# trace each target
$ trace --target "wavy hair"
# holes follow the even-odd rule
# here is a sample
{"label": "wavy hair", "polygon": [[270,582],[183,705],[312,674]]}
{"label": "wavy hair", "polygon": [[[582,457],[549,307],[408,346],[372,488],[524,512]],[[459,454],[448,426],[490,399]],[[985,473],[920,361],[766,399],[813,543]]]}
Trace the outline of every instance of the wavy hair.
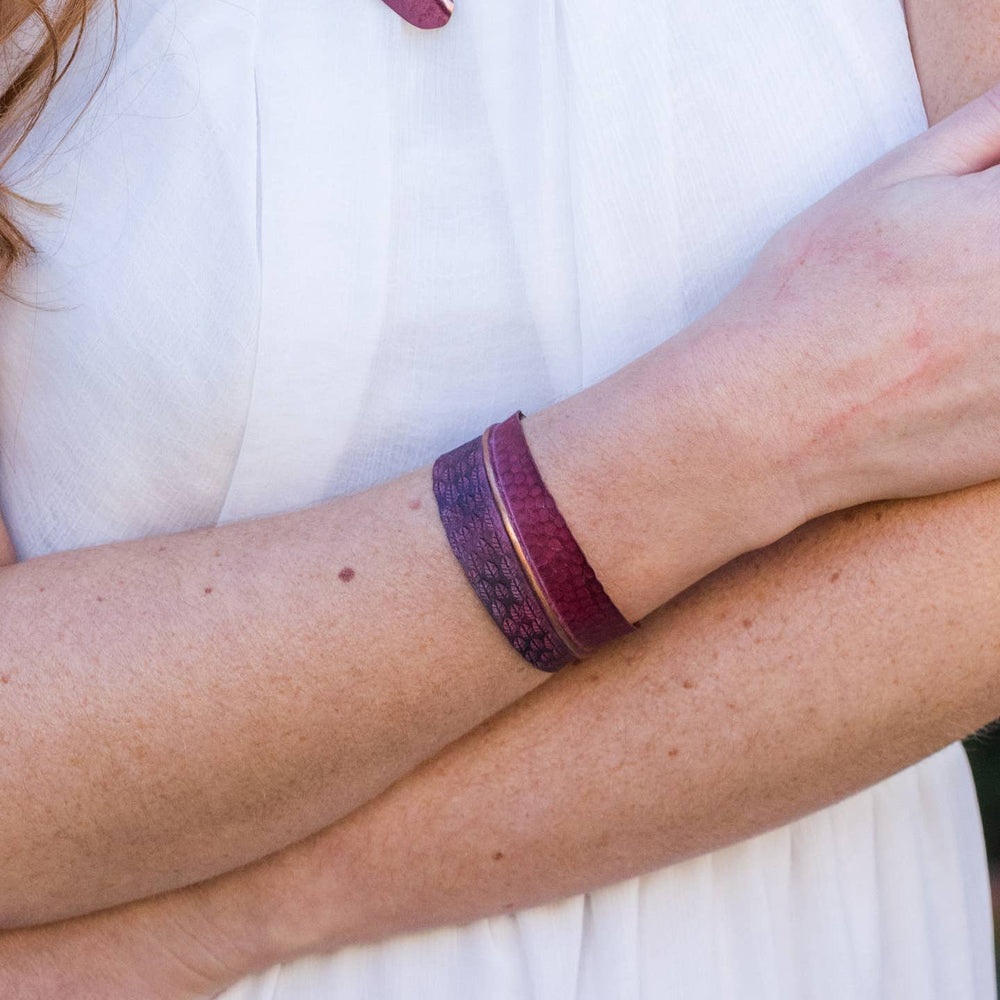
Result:
{"label": "wavy hair", "polygon": [[[39,119],[57,85],[78,53],[87,22],[100,0],[0,0],[0,69],[2,76],[0,99],[0,178],[4,177],[6,167]],[[45,210],[49,207],[20,196],[0,179],[0,287],[5,287],[12,269],[34,253],[34,247],[17,215],[17,209]],[[117,0],[109,0],[115,11],[115,33],[117,41]]]}

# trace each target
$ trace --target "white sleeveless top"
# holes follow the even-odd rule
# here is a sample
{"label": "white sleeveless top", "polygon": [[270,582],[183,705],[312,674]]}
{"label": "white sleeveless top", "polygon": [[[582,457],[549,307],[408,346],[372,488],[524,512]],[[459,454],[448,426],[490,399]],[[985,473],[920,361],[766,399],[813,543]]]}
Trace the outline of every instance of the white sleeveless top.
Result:
{"label": "white sleeveless top", "polygon": [[[766,237],[796,212],[925,124],[899,0],[634,0],[459,0],[451,25],[433,34],[409,28],[377,0],[129,0],[121,48],[107,83],[53,158],[29,175],[30,160],[71,123],[99,71],[107,34],[96,33],[10,174],[25,194],[65,206],[62,216],[37,222],[40,259],[21,277],[21,296],[46,308],[0,302],[0,503],[21,557],[276,512],[370,486],[430,460],[518,408],[529,412],[592,383],[676,332],[728,293]],[[994,997],[988,875],[967,761],[957,745],[841,804],[736,846],[555,905],[298,962],[244,982],[226,1000],[544,999],[561,1000]]]}

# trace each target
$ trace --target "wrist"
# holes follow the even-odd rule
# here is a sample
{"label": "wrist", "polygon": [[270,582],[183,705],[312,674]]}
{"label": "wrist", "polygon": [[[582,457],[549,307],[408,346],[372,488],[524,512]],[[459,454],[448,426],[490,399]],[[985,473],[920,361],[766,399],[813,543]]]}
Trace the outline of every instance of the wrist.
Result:
{"label": "wrist", "polygon": [[341,827],[347,820],[244,869],[205,884],[203,899],[195,903],[211,924],[227,962],[245,976],[311,954],[331,953],[359,939],[356,929],[359,905],[351,897],[350,886],[351,864],[339,847]]}
{"label": "wrist", "polygon": [[638,620],[695,581],[741,553],[767,545],[811,516],[790,459],[792,453],[776,415],[773,396],[745,362],[748,324],[741,321],[738,338],[733,323],[711,314],[597,385],[525,420],[524,429],[541,474],[586,556],[611,597],[629,620]]}
{"label": "wrist", "polygon": [[681,433],[687,437],[688,470],[698,474],[705,503],[712,505],[720,521],[721,545],[738,555],[770,544],[819,514],[814,489],[816,482],[801,461],[802,452],[794,419],[793,388],[783,376],[779,358],[769,357],[768,344],[773,341],[772,326],[728,299],[663,345],[657,363],[672,371],[677,396],[664,398],[665,420],[679,400]]}
{"label": "wrist", "polygon": [[245,977],[297,956],[302,950],[292,946],[292,927],[280,927],[268,906],[273,901],[264,897],[259,872],[264,862],[199,884],[129,905],[121,911],[126,918],[131,937],[150,942],[190,980],[191,985],[207,992],[223,991]]}
{"label": "wrist", "polygon": [[250,971],[312,954],[330,954],[349,946],[373,942],[420,927],[413,914],[422,912],[421,901],[407,892],[413,883],[395,883],[390,876],[395,870],[391,858],[384,862],[379,856],[380,844],[372,841],[369,832],[374,816],[393,809],[384,802],[390,791],[342,821],[301,843],[276,854],[248,870],[256,880],[243,905],[253,905],[257,916],[257,955],[269,957],[267,963],[257,962]]}
{"label": "wrist", "polygon": [[[745,295],[735,291],[705,318],[704,346],[716,355],[719,367],[730,365],[727,381],[743,402],[732,407],[733,420],[741,422],[761,441],[759,473],[763,486],[771,491],[775,506],[773,522],[754,522],[764,533],[775,532],[765,545],[801,524],[829,513],[892,494],[879,491],[878,484],[887,478],[879,467],[884,449],[874,448],[868,420],[854,420],[866,408],[864,391],[859,393],[853,382],[866,382],[869,370],[853,375],[816,349],[801,332],[803,318],[774,308],[768,310],[766,324],[759,317],[765,313],[752,289]],[[835,339],[837,331],[832,327],[825,336]],[[866,465],[865,455],[874,456]]]}

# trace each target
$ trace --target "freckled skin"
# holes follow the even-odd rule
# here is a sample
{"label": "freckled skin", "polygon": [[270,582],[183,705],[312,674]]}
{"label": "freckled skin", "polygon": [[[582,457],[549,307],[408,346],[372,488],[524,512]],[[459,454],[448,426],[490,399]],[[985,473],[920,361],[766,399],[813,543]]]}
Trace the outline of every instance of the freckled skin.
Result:
{"label": "freckled skin", "polygon": [[[725,641],[735,642],[740,648],[733,650],[730,658],[712,670],[711,680],[703,685],[706,694],[714,695],[728,689],[716,686],[724,680],[732,684],[739,696],[747,698],[747,703],[760,708],[761,713],[753,726],[747,725],[745,732],[754,737],[762,732],[768,733],[768,739],[746,739],[741,733],[737,733],[739,754],[733,754],[730,748],[725,748],[728,752],[724,755],[721,767],[717,767],[714,773],[709,770],[706,776],[708,780],[692,781],[690,773],[684,774],[685,788],[716,790],[719,793],[719,800],[710,802],[701,809],[707,815],[706,829],[714,833],[722,824],[726,805],[735,799],[740,805],[753,804],[753,809],[730,810],[741,814],[745,812],[758,813],[757,802],[763,800],[762,805],[766,812],[769,802],[773,803],[777,799],[777,808],[765,814],[760,823],[766,828],[769,824],[773,825],[772,812],[775,812],[781,817],[782,796],[789,790],[808,789],[808,795],[814,796],[806,805],[815,808],[821,803],[816,800],[825,793],[814,791],[829,774],[838,777],[845,773],[851,775],[850,766],[859,767],[854,758],[858,756],[856,747],[876,746],[878,753],[877,767],[886,768],[887,747],[891,749],[891,722],[894,717],[882,701],[871,696],[862,686],[871,675],[877,675],[877,671],[883,666],[884,657],[871,657],[870,661],[863,662],[861,656],[844,655],[848,653],[853,653],[850,640],[853,640],[860,635],[864,642],[857,642],[860,651],[868,653],[870,650],[877,650],[878,641],[888,630],[884,619],[890,617],[900,606],[908,607],[913,592],[912,580],[919,579],[924,583],[924,574],[919,571],[921,566],[919,562],[915,566],[904,563],[907,572],[901,572],[898,568],[898,559],[892,562],[892,571],[882,588],[887,589],[903,576],[907,585],[900,599],[890,591],[889,596],[896,599],[888,600],[878,610],[885,614],[873,615],[871,606],[864,603],[860,609],[852,607],[852,610],[859,611],[856,618],[847,622],[845,627],[843,622],[838,626],[834,624],[832,615],[831,622],[828,628],[812,629],[812,622],[815,620],[817,602],[815,600],[815,590],[809,591],[808,585],[814,579],[821,584],[824,575],[823,570],[831,561],[829,555],[821,550],[813,562],[810,562],[807,568],[816,569],[818,564],[819,573],[801,573],[797,578],[794,564],[778,566],[781,572],[776,572],[770,577],[754,573],[747,583],[745,591],[741,591],[738,594],[722,590],[718,603],[719,613],[728,622],[731,620],[732,608],[740,606],[738,602],[760,602],[758,597],[762,592],[767,592],[770,585],[777,586],[779,581],[785,590],[778,594],[778,612],[770,619],[767,617],[767,609],[754,607],[754,613],[759,615],[764,626],[760,631],[768,635],[784,632],[793,633],[794,649],[803,662],[816,662],[821,668],[835,657],[844,662],[851,683],[845,683],[839,671],[818,670],[818,676],[814,676],[811,672],[782,669],[765,674],[775,662],[780,667],[783,662],[780,645],[773,649],[769,647],[761,651],[765,654],[760,663],[755,663],[746,654],[745,641],[739,642],[739,635],[730,627],[719,630],[719,635],[713,635],[710,626],[713,608],[690,603],[697,598],[689,594],[685,605],[682,600],[677,606],[704,610],[705,613],[694,616],[698,618],[694,623],[688,622],[688,631],[683,630],[684,620],[672,619],[666,634],[676,642],[678,635],[682,639],[687,635],[690,646],[682,646],[669,652],[674,655],[664,655],[657,649],[658,655],[655,659],[652,655],[642,658],[642,670],[649,670],[660,664],[667,665],[660,668],[666,674],[664,681],[676,670],[676,663],[692,664],[690,676],[701,679],[705,676],[704,670],[700,672],[696,654],[706,640],[722,645]],[[646,756],[655,754],[657,748],[657,737],[663,731],[663,723],[669,712],[671,732],[684,729],[683,724],[689,722],[688,731],[693,734],[689,739],[694,743],[694,749],[690,755],[686,751],[685,756],[697,756],[699,761],[709,757],[718,740],[706,741],[704,737],[706,718],[710,720],[712,716],[704,714],[704,706],[699,706],[698,717],[690,720],[673,711],[673,705],[684,700],[674,698],[666,703],[666,707],[654,703],[644,685],[639,687],[640,696],[631,703],[620,704],[613,701],[605,704],[604,700],[619,692],[629,692],[629,681],[635,682],[635,668],[630,679],[627,672],[623,679],[622,671],[608,671],[609,682],[604,691],[593,694],[601,695],[596,707],[601,711],[572,711],[578,706],[573,701],[570,701],[570,712],[565,705],[555,699],[568,690],[570,695],[579,698],[579,691],[576,688],[567,686],[573,683],[573,673],[561,675],[569,679],[559,688],[555,681],[543,694],[548,700],[534,700],[532,706],[539,705],[546,709],[555,707],[550,718],[537,719],[536,714],[522,714],[515,717],[517,719],[526,719],[528,724],[525,725],[527,739],[510,740],[516,751],[514,756],[514,763],[529,757],[529,762],[536,772],[538,759],[578,762],[578,760],[595,760],[598,765],[599,784],[596,785],[597,793],[589,800],[596,807],[604,807],[612,820],[617,820],[616,827],[628,826],[629,831],[636,831],[636,826],[630,821],[639,808],[647,809],[652,819],[653,836],[644,830],[637,830],[637,846],[640,848],[654,840],[657,844],[674,843],[675,838],[681,841],[681,847],[703,851],[706,849],[705,840],[692,837],[691,828],[692,828],[691,817],[699,815],[693,807],[680,810],[675,805],[679,791],[684,789],[666,789],[669,794],[664,794],[662,775],[653,769],[654,782],[651,782],[651,792],[662,794],[662,799],[654,800],[652,795],[635,794],[635,784],[631,780],[612,783],[607,782],[607,768],[603,759],[591,753],[593,748],[603,751],[605,747],[613,746],[614,736],[621,731],[627,731],[631,746],[635,746],[637,721],[641,721],[644,710],[651,717],[651,738],[643,754],[628,754],[629,744],[624,753],[616,748],[607,756],[615,762],[640,758],[645,763]],[[320,654],[303,643],[301,648],[303,668],[318,660],[323,686],[320,688],[325,693],[329,691],[327,675],[333,673],[332,667],[345,658],[343,648],[352,638],[354,632],[359,632],[361,636],[359,661],[368,664],[365,654],[373,641],[379,640],[382,631],[388,631],[387,623],[378,622],[380,632],[371,636],[361,630],[367,618],[375,618],[377,616],[363,613],[368,609],[361,609],[361,614],[348,606],[344,613],[325,616],[336,623],[337,620],[347,620],[351,631],[345,631],[343,636],[334,630],[334,625],[330,625],[334,657],[331,664],[324,663]],[[946,656],[951,649],[932,649],[935,654],[941,654],[943,652],[945,655],[934,655],[933,674],[926,688],[930,696],[926,698],[926,704],[917,706],[925,711],[909,710],[901,711],[903,736],[907,741],[906,746],[913,746],[914,736],[910,734],[915,727],[915,720],[922,721],[936,703],[935,695],[942,689],[943,672],[940,663],[946,660]],[[582,734],[586,741],[581,744],[587,752],[537,753],[533,750],[551,733],[558,731],[558,727],[552,723],[557,720],[561,727],[568,720],[582,719],[585,725]],[[457,780],[450,780],[445,783],[445,798],[441,800],[448,804],[445,809],[428,808],[425,803],[433,803],[434,799],[428,795],[420,795],[414,798],[418,808],[410,807],[409,812],[404,811],[403,816],[414,821],[415,819],[432,819],[445,813],[452,818],[457,811],[453,807],[456,798],[455,787],[461,787]],[[915,623],[907,621],[906,628],[900,628],[890,636],[894,640],[894,646],[901,646],[911,633],[916,633],[920,641],[914,652],[919,653],[928,645],[927,638],[934,639],[946,629],[928,628],[922,619],[929,619],[935,607],[922,607],[916,621],[928,632],[926,637],[919,629],[912,626]],[[875,736],[869,736],[869,732],[859,725],[860,732],[845,731],[842,720],[845,716],[849,722],[857,717],[861,718],[862,723],[865,721],[864,712],[855,708],[853,713],[843,705],[848,695],[858,693],[869,695],[861,702],[862,709],[874,702],[871,714],[873,717],[872,728]],[[795,710],[803,704],[801,694],[797,695],[796,689],[786,686],[804,676],[809,683],[805,686],[805,694],[809,699],[808,707],[816,709],[815,715],[809,714],[806,724],[791,725],[792,739],[777,727],[788,719],[796,723]],[[872,552],[877,552],[879,539],[872,540],[862,548],[870,563],[852,564],[841,551],[841,548],[836,549],[837,557],[843,557],[843,566],[853,579],[869,576],[863,571],[870,565],[873,576],[870,579],[879,574]],[[812,762],[812,770],[818,770],[818,774],[812,773],[783,775],[780,770],[784,755],[780,751],[787,746],[795,747],[797,760],[800,754]],[[354,769],[350,765],[341,762],[346,751],[342,748],[351,748],[352,742],[350,732],[342,739],[335,741],[328,736],[329,726],[313,725],[311,728],[323,731],[324,736],[337,750],[337,772],[348,774]],[[294,598],[294,608],[277,603],[277,607],[287,617],[305,602],[298,586],[284,587],[285,580],[282,577],[275,581],[282,586],[274,587],[274,601],[280,602],[281,598],[291,588]],[[390,680],[395,684],[398,679],[416,672],[417,664],[404,661],[405,671],[396,669],[396,663],[390,659],[391,650],[383,654],[380,648],[369,660],[379,664],[387,661],[392,668]],[[415,837],[414,822],[400,821],[397,815],[394,823],[388,824],[388,829],[397,831],[411,848],[410,858],[424,853],[412,850],[421,843]],[[748,768],[749,778],[764,776],[763,788],[751,785],[748,790],[748,774],[739,772],[732,764],[764,743],[760,758],[751,761],[752,766]],[[368,552],[370,578],[377,583],[380,579],[376,553],[364,545],[369,536],[360,536],[360,540],[357,539],[357,536],[351,535],[351,543],[356,549]],[[831,725],[828,742],[821,742],[818,738],[812,754],[801,746],[818,731],[817,720],[831,719],[836,725]],[[482,782],[482,757],[475,757],[476,769],[474,773],[480,789],[485,784],[487,786],[486,804],[495,803],[499,798],[495,781]],[[533,837],[533,843],[554,844],[561,848],[559,853],[562,858],[575,860],[580,852],[564,849],[565,841],[556,837]],[[825,638],[829,632],[832,637],[830,645],[833,648],[825,658],[823,655],[827,650],[807,650],[815,654],[809,659],[801,648],[809,642]],[[404,535],[403,544],[393,545],[391,554],[394,563],[399,553],[405,554],[417,549],[419,540]],[[629,788],[634,797],[627,804],[625,809],[621,802],[610,801],[609,791],[615,787]],[[298,640],[299,634],[309,631],[308,626],[312,623],[310,612],[313,610],[310,605],[302,615],[306,628],[301,628],[298,620],[292,619],[291,637]],[[848,782],[830,780],[829,798],[822,801],[835,801],[856,785],[844,788]],[[960,574],[962,598],[971,601],[977,597],[978,587],[969,585],[969,574]],[[270,675],[272,674],[270,656],[261,656],[262,668],[260,670],[263,688],[272,687]],[[507,779],[516,770],[506,760],[500,762],[503,766],[494,766],[486,773]],[[289,797],[283,792],[288,783],[280,774],[281,781],[275,781],[276,795],[284,813],[290,811],[283,800]],[[947,629],[947,640],[951,647],[964,639],[967,631],[971,632],[971,629]],[[430,683],[435,697],[440,699],[445,692],[442,690],[447,686],[439,683],[440,670],[432,672]],[[680,830],[684,832],[686,839],[669,830],[664,832],[665,824],[679,814],[682,821]],[[600,733],[601,738],[595,738],[595,730],[603,717],[613,719],[614,727],[607,734]],[[430,577],[433,587],[428,587],[428,599],[444,589],[446,578],[443,572],[440,573],[440,589],[435,579],[435,572]],[[329,697],[309,700],[328,701],[335,704],[340,715],[348,715],[353,719],[354,713],[345,711],[341,697]],[[371,836],[370,832],[365,830],[367,842],[380,845],[378,860],[381,864],[387,852],[382,850],[383,836]],[[482,835],[472,839],[477,860],[489,860],[489,854],[482,851]],[[424,615],[430,617],[430,599],[417,602],[417,612],[421,617],[416,619],[419,625]],[[925,545],[931,527],[927,523],[931,518],[921,518],[919,541]],[[521,808],[512,808],[506,802],[499,815],[503,819],[504,815],[521,817],[525,810]],[[983,559],[984,538],[989,539],[988,533],[976,538],[975,560]],[[159,866],[176,868],[182,863],[171,856],[169,858],[156,857]],[[943,600],[949,595],[947,586],[931,588],[929,584],[925,584],[926,589]],[[521,898],[515,895],[515,889],[507,889],[506,882],[501,890],[506,894],[499,897],[510,901],[507,905],[514,906],[514,900]],[[430,838],[427,843],[450,845],[456,837],[440,835]],[[318,572],[325,570],[325,553],[321,550],[318,562],[305,565],[307,573],[310,568],[316,568]],[[909,558],[913,549],[917,548],[915,544],[899,545],[900,552],[893,554],[901,558]],[[832,692],[825,691],[819,684],[831,674],[837,674]],[[801,619],[805,625],[801,629],[793,627],[790,618],[801,605]],[[258,812],[258,802],[264,802],[264,790],[254,787],[254,813]],[[428,908],[430,893],[415,893],[423,912]],[[580,811],[572,808],[571,829],[576,830],[581,826]],[[339,852],[340,858],[346,855],[352,863],[359,857],[367,856],[364,851]],[[163,626],[159,631],[173,633],[175,631],[172,618],[164,617]],[[719,780],[711,780],[716,773],[723,778],[733,775],[735,780],[725,789]],[[929,741],[915,748],[915,753],[928,753],[936,744]],[[598,868],[589,857],[587,864],[583,866],[588,878],[594,877],[591,873]],[[477,801],[469,814],[474,820],[485,812]],[[989,617],[989,603],[986,603],[986,613],[971,616],[971,624]],[[917,673],[916,666],[919,665],[919,658],[915,654],[912,658],[914,664],[909,668],[908,680]],[[570,789],[574,791],[580,784],[580,775],[574,770],[571,774],[572,782]],[[597,477],[593,481],[608,486],[614,484],[615,476],[606,476],[603,480]],[[972,663],[973,658],[966,649],[961,649],[961,663]],[[323,529],[318,535],[322,540],[328,537],[330,525],[322,522],[319,527]],[[471,822],[458,822],[458,833],[467,833],[471,828]],[[78,645],[78,629],[66,627],[74,645]],[[948,525],[952,528],[944,537],[949,539],[948,545],[955,544],[955,525]],[[141,614],[146,615],[146,607],[151,603],[137,599],[136,604]],[[408,884],[411,878],[386,879],[387,884]],[[372,506],[368,498],[365,498],[364,518],[369,518]],[[173,657],[170,657],[168,677],[180,672],[176,670]],[[874,634],[863,632],[864,628],[874,621],[878,627]],[[557,867],[555,864],[539,865],[538,871],[544,873]],[[611,541],[617,545],[624,531],[616,526],[615,537]],[[114,579],[118,579],[117,563],[109,563],[109,574],[115,574]],[[968,525],[968,512],[963,510],[959,528]],[[55,622],[72,622],[74,619],[66,617],[60,607],[60,615]],[[418,703],[418,692],[411,695],[403,704]],[[303,793],[308,800],[317,796],[308,786]],[[460,635],[462,646],[460,648],[464,650],[473,642]],[[388,578],[396,580],[397,566],[390,564],[388,570],[394,574]],[[983,670],[969,670],[971,677],[989,673]],[[481,885],[472,886],[477,899],[481,897]],[[351,691],[358,683],[353,675],[348,679]],[[495,829],[496,821],[492,815],[485,829],[488,830],[492,826]],[[311,555],[313,536],[306,539],[310,543],[304,550]],[[245,687],[242,669],[238,678],[238,687]],[[382,895],[378,891],[368,891],[365,895],[370,898]],[[983,696],[976,699],[981,704],[985,706],[991,703]],[[295,778],[298,772],[309,768],[290,769],[289,773]],[[680,741],[685,734],[678,734],[678,743],[687,750],[688,744]],[[964,717],[953,724],[955,731],[963,725]],[[196,667],[204,657],[199,655],[199,657],[193,659],[192,666]],[[343,520],[350,527],[352,522],[338,513],[338,521]],[[237,647],[240,654],[239,662],[250,658]],[[364,703],[371,703],[374,700],[365,691]],[[382,738],[380,745],[388,746],[394,741]],[[298,571],[299,567],[289,559],[280,564],[292,565]],[[76,565],[73,558],[66,557],[65,565]],[[463,690],[461,702],[467,702],[471,699]],[[115,795],[122,795],[116,781],[113,789]],[[971,566],[978,568],[982,565],[981,561],[970,561]],[[559,774],[545,775],[547,784]],[[902,692],[914,688],[912,683],[901,687]],[[664,690],[675,688],[675,683],[662,685]],[[262,822],[256,815],[251,818],[256,826]],[[137,574],[129,578],[140,582],[144,578]],[[291,547],[283,545],[277,550],[285,553]],[[479,663],[479,655],[470,656],[470,661]],[[578,801],[579,797],[565,796],[569,802]],[[522,747],[529,746],[533,752],[526,755]],[[744,829],[735,831],[746,835],[754,831]],[[444,556],[443,549],[429,551],[432,559],[437,550]],[[105,829],[114,829],[114,824],[103,823]],[[311,762],[314,763],[319,759],[318,754],[312,754]],[[620,823],[623,814],[628,817],[629,823]],[[259,911],[266,908],[259,907],[255,919],[259,920],[262,914]],[[953,718],[958,714],[953,711],[943,713]],[[446,869],[450,874],[457,866],[452,864]],[[171,546],[183,546],[183,541],[172,542]],[[559,743],[555,743],[553,749],[565,750]],[[260,768],[255,767],[254,779],[257,780]],[[618,849],[618,844],[615,845],[615,852],[618,857],[623,853]],[[110,871],[116,876],[119,872],[117,865]],[[295,701],[300,704],[308,700],[296,697]],[[721,726],[715,731],[722,733],[728,730]],[[532,792],[536,792],[537,783],[529,787]],[[431,885],[446,881],[445,879],[436,879]],[[649,865],[649,859],[641,858],[640,862]],[[458,580],[453,567],[451,579]],[[391,514],[393,509],[398,513],[398,506],[392,508],[390,504],[389,513]],[[62,789],[55,783],[53,787],[62,794]],[[551,801],[561,801],[556,795],[551,796]],[[642,639],[649,629],[643,629],[643,635],[635,638]],[[35,860],[36,870],[44,867]],[[493,745],[501,745],[500,739],[492,741]],[[220,577],[220,586],[229,591]],[[234,546],[234,551],[242,553],[243,549]],[[270,569],[270,562],[264,564],[265,571]],[[692,703],[705,700],[702,698],[692,699]],[[627,726],[621,724],[622,719],[628,719]],[[310,898],[318,898],[315,892],[309,894]],[[715,576],[716,583],[725,576]],[[135,647],[145,649],[145,642]],[[445,645],[445,655],[452,651]],[[856,662],[867,669],[857,669]],[[326,609],[325,595],[321,608]],[[799,541],[808,535],[797,535]],[[409,642],[406,648],[411,649],[414,643]],[[973,651],[984,643],[973,645]],[[25,572],[30,574],[30,566],[25,567]],[[972,610],[978,610],[971,603],[968,605]],[[143,632],[148,630],[143,619]],[[277,536],[280,542],[286,541],[282,536]],[[981,574],[989,581],[989,573]],[[493,866],[496,872],[500,873],[499,866]],[[503,866],[505,875],[510,866]],[[298,523],[295,519],[290,519],[292,525]],[[256,564],[248,565],[252,572]],[[364,731],[364,725],[358,725],[359,730]],[[815,761],[821,761],[821,767],[816,766]],[[91,797],[90,789],[87,789],[87,798]],[[421,776],[427,773],[426,769],[420,771]],[[694,534],[688,529],[683,534]],[[417,596],[422,597],[422,592],[417,590]],[[155,689],[154,694],[160,695],[159,689]],[[326,812],[332,812],[332,807],[327,807]],[[841,760],[836,759],[839,751],[841,755]],[[508,849],[516,850],[516,846],[509,846]],[[89,574],[88,578],[93,580],[94,574]],[[267,572],[258,575],[266,578]],[[326,628],[312,631],[323,631],[326,634]],[[879,687],[873,686],[877,695]],[[608,666],[620,666],[619,662]],[[92,867],[89,859],[86,867]],[[832,590],[828,597],[837,593]],[[530,807],[531,797],[526,800]],[[676,519],[671,509],[671,518]],[[228,645],[214,642],[213,645]],[[675,695],[675,690],[670,690],[670,694]],[[507,713],[504,718],[509,718],[511,713]],[[187,565],[198,565],[189,561]],[[118,591],[116,593],[116,603],[118,603]],[[125,739],[130,738],[126,730]],[[32,843],[32,854],[36,854]],[[453,779],[451,774],[446,775],[449,779]],[[621,523],[624,524],[627,521],[624,517]],[[952,708],[950,701],[946,708]],[[663,859],[656,859],[658,865]],[[290,643],[282,643],[282,648]],[[994,523],[993,519],[990,518],[990,525]],[[465,672],[455,671],[456,675]],[[548,694],[549,689],[556,693]],[[382,538],[375,536],[377,542]],[[478,655],[478,649],[472,651]],[[59,801],[58,797],[54,797],[54,801]],[[514,824],[520,828],[523,824]],[[431,569],[437,570],[436,564]],[[474,626],[469,633],[474,633]],[[392,912],[396,907],[389,907]],[[235,853],[232,849],[228,855]],[[562,895],[566,894],[564,886]],[[405,626],[410,623],[404,620]],[[408,630],[405,636],[409,639]],[[186,713],[187,705],[183,705]],[[547,810],[549,814],[555,810]],[[854,737],[854,743],[849,737]],[[433,846],[432,851],[428,853],[434,854]],[[384,797],[376,801],[383,801]],[[57,563],[57,565],[62,565],[62,563]]]}
{"label": "freckled skin", "polygon": [[[814,443],[833,438],[842,433],[854,420],[863,418],[865,414],[876,410],[887,401],[910,397],[914,392],[925,391],[936,386],[942,373],[947,371],[950,365],[949,359],[927,352],[926,356],[920,358],[915,367],[908,375],[896,379],[888,386],[874,389],[868,398],[861,402],[856,402],[823,423],[812,438]],[[916,336],[921,343],[918,332],[912,336]]]}
{"label": "freckled skin", "polygon": [[341,581],[347,583],[353,580],[355,576],[355,570],[350,567],[345,567],[339,572],[338,577]]}
{"label": "freckled skin", "polygon": [[774,294],[774,301],[781,301],[791,296],[789,286],[800,267],[803,267],[806,263],[805,257],[800,257],[796,264],[789,265],[786,270]]}

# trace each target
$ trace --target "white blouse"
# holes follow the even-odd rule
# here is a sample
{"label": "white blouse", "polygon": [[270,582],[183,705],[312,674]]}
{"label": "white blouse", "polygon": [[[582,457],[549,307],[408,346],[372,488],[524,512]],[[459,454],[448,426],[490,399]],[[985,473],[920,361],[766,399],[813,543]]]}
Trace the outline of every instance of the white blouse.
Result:
{"label": "white blouse", "polygon": [[[73,121],[103,66],[109,31],[95,30],[38,129],[7,172],[23,193],[64,207],[60,216],[35,221],[41,255],[19,280],[21,299],[0,302],[0,504],[21,557],[277,512],[371,486],[426,462],[518,408],[530,412],[593,383],[688,324],[731,289],[776,227],[854,172],[926,126],[898,0],[491,0],[461,0],[447,28],[427,34],[407,26],[378,0],[126,0],[122,41],[107,82],[51,159],[30,166]],[[226,1000],[543,998],[553,1000],[995,997],[987,874],[978,814],[965,756],[957,745],[838,805],[736,846],[561,903],[278,967],[229,991]]]}

